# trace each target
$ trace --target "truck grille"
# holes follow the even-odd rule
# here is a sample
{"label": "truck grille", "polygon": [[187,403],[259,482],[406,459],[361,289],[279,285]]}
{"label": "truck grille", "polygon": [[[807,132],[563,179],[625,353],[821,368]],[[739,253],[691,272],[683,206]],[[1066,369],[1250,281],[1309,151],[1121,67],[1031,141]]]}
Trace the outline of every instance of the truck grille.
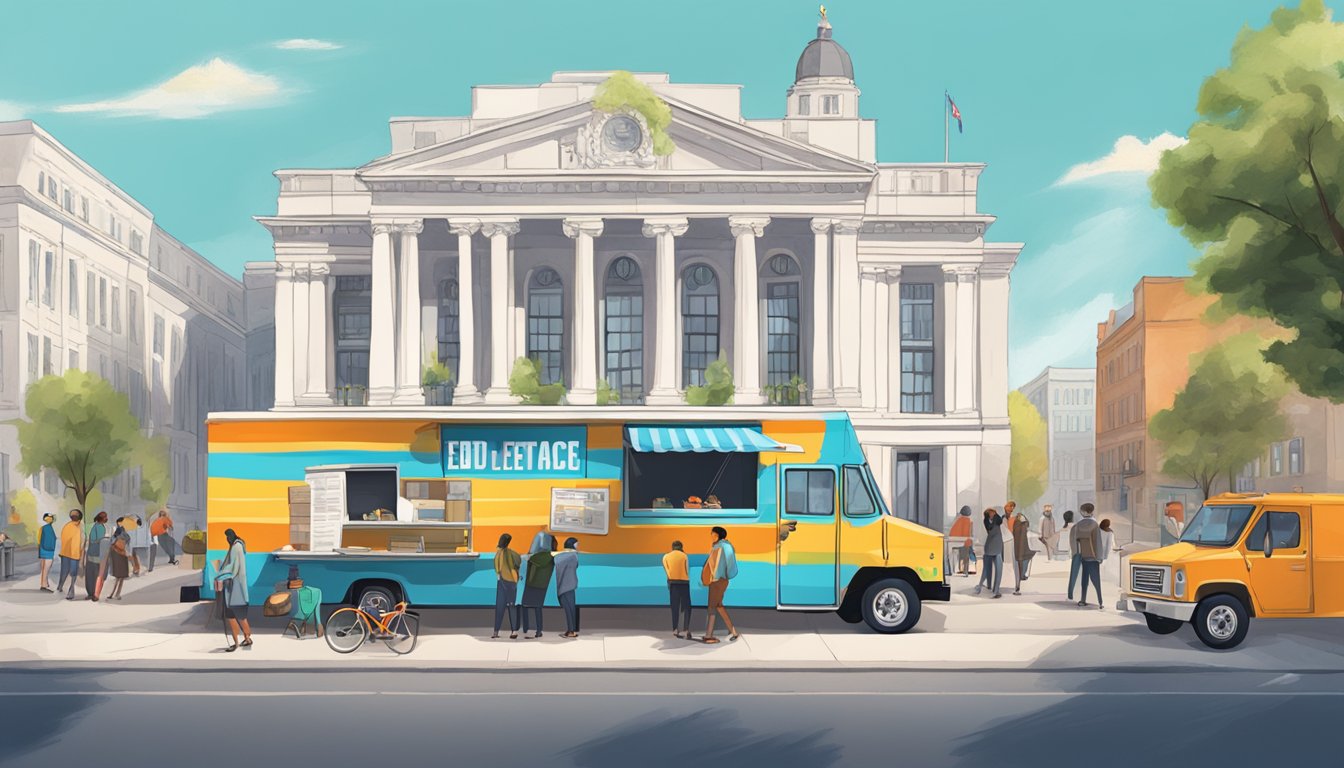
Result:
{"label": "truck grille", "polygon": [[1132,566],[1132,590],[1137,593],[1143,593],[1157,595],[1163,595],[1167,593],[1166,584],[1168,570],[1164,567],[1144,566]]}

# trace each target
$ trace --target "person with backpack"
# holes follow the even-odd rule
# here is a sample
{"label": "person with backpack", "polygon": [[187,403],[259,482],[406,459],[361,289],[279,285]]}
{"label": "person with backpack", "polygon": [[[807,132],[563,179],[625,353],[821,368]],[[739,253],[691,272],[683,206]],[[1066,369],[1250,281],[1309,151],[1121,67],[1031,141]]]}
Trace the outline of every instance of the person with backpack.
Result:
{"label": "person with backpack", "polygon": [[563,609],[566,621],[566,632],[561,636],[567,638],[577,638],[579,633],[579,609],[576,599],[576,595],[578,583],[577,574],[579,544],[577,538],[569,537],[565,542],[563,551],[555,555],[554,560],[557,597]]}
{"label": "person with backpack", "polygon": [[[554,554],[557,543],[555,537],[542,530],[534,539],[527,557],[524,581],[525,585],[521,602],[521,630],[524,638],[542,638],[543,622],[542,617],[545,597],[555,569]],[[529,635],[529,614],[534,611],[536,616],[536,635]]]}
{"label": "person with backpack", "polygon": [[711,530],[712,545],[710,554],[702,571],[702,583],[707,586],[709,593],[707,607],[708,618],[706,635],[701,639],[708,644],[715,644],[721,641],[713,635],[716,615],[721,616],[730,633],[729,640],[736,641],[741,634],[736,630],[724,605],[724,599],[731,580],[737,576],[738,570],[734,547],[728,542],[727,530],[715,525]]}
{"label": "person with backpack", "polygon": [[1100,583],[1101,538],[1099,525],[1093,517],[1095,507],[1090,503],[1086,503],[1081,506],[1082,519],[1072,528],[1070,541],[1074,556],[1079,563],[1082,576],[1082,589],[1081,600],[1077,603],[1079,607],[1088,606],[1087,595],[1089,580],[1094,585],[1097,593],[1098,605],[1102,603]]}

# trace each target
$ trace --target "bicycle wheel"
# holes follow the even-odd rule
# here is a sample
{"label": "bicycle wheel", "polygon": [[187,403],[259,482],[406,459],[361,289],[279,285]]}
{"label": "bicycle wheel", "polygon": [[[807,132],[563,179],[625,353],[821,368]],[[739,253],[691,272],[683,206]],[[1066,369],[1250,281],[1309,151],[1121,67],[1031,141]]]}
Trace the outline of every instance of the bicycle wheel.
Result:
{"label": "bicycle wheel", "polygon": [[359,648],[365,641],[368,634],[368,629],[362,614],[356,609],[347,607],[338,610],[329,617],[325,627],[325,638],[331,650],[344,654],[351,653]]}
{"label": "bicycle wheel", "polygon": [[403,613],[394,617],[388,624],[390,632],[384,640],[388,648],[398,655],[405,655],[414,650],[418,637],[419,621],[417,616],[407,613]]}

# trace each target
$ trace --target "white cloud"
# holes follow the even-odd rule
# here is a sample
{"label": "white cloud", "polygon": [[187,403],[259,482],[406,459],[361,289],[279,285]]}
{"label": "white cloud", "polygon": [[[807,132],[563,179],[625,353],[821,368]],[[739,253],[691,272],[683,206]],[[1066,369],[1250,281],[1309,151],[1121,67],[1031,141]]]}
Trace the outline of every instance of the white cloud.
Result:
{"label": "white cloud", "polygon": [[28,111],[25,105],[10,101],[0,100],[0,121],[17,120],[22,119]]}
{"label": "white cloud", "polygon": [[1105,321],[1110,310],[1117,307],[1115,294],[1103,293],[1095,296],[1077,308],[1046,319],[1039,326],[1049,329],[1046,333],[1034,337],[1031,341],[1012,350],[1011,368],[1016,375],[1012,376],[1013,386],[1021,386],[1048,366],[1093,367],[1095,362],[1097,323]]}
{"label": "white cloud", "polygon": [[296,38],[274,42],[274,47],[281,50],[324,51],[328,51],[341,49],[343,45],[333,42],[319,39],[307,38]]}
{"label": "white cloud", "polygon": [[1074,165],[1058,180],[1057,184],[1069,184],[1096,177],[1120,173],[1140,173],[1148,175],[1155,171],[1162,153],[1185,144],[1188,139],[1165,132],[1146,142],[1133,135],[1126,135],[1117,139],[1110,153],[1099,159]]}
{"label": "white cloud", "polygon": [[70,113],[103,113],[115,116],[145,116],[173,119],[197,118],[219,112],[265,106],[276,103],[284,92],[280,81],[269,75],[250,71],[222,58],[215,58],[205,63],[191,67],[161,83],[125,96],[101,101],[58,106],[55,111]]}

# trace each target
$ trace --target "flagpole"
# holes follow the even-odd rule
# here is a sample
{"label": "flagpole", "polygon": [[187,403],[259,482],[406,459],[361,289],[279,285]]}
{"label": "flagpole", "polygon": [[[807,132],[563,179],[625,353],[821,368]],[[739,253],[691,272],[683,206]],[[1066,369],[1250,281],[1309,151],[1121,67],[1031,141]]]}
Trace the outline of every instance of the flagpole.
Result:
{"label": "flagpole", "polygon": [[949,161],[949,135],[950,129],[949,102],[946,90],[943,103],[943,108],[945,119],[945,133],[944,162],[946,165]]}

